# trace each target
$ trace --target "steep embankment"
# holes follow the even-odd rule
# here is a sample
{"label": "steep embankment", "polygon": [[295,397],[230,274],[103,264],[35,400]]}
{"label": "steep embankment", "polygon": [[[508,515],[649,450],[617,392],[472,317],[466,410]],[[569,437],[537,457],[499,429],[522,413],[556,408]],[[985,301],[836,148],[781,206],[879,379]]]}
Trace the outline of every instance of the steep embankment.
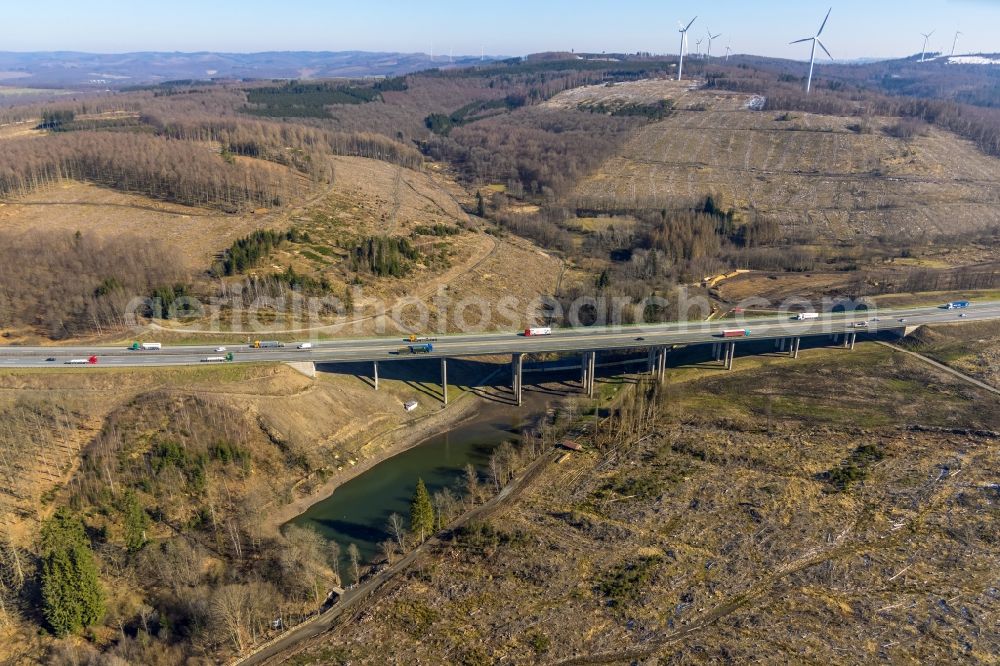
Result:
{"label": "steep embankment", "polygon": [[[94,628],[95,645],[145,664],[165,650],[187,655],[231,649],[232,642],[252,641],[256,623],[234,638],[222,629],[224,595],[251,594],[291,616],[315,610],[321,590],[339,582],[331,549],[307,534],[277,531],[281,522],[359,472],[426,435],[429,428],[445,427],[475,406],[475,397],[456,402],[464,386],[475,385],[492,369],[489,365],[455,362],[450,368],[453,407],[443,411],[431,385],[438,364],[413,361],[383,373],[378,392],[354,374],[322,373],[313,381],[282,365],[159,369],[155,371],[92,368],[83,373],[11,371],[0,374],[0,567],[10,566],[15,553],[25,576],[0,578],[0,644],[26,647],[23,659],[45,661],[60,644],[41,636],[27,641],[44,621],[34,595],[39,524],[58,507],[70,506],[90,529],[109,610],[108,621],[142,619],[147,626],[184,626],[190,634],[180,649],[158,640],[139,647],[129,639],[116,641],[118,630],[105,623]],[[402,402],[413,399],[421,406],[413,413],[404,412]],[[187,605],[192,597],[204,601],[197,609]]]}

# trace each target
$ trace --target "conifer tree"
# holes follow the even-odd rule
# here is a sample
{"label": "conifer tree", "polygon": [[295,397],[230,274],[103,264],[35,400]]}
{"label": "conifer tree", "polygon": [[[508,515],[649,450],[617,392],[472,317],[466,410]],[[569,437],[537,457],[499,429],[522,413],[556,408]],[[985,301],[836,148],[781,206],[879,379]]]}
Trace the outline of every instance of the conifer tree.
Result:
{"label": "conifer tree", "polygon": [[415,534],[420,542],[433,532],[434,522],[434,511],[430,496],[422,479],[418,479],[414,496],[411,502],[410,511],[410,531]]}
{"label": "conifer tree", "polygon": [[147,541],[146,530],[149,525],[149,518],[141,505],[135,492],[129,489],[124,497],[122,509],[124,516],[125,544],[128,551],[134,553],[141,549]]}
{"label": "conifer tree", "polygon": [[63,506],[42,525],[40,549],[42,560],[41,586],[44,615],[54,633],[59,636],[63,636],[99,622],[105,614],[104,595],[100,585],[92,551],[80,519]]}

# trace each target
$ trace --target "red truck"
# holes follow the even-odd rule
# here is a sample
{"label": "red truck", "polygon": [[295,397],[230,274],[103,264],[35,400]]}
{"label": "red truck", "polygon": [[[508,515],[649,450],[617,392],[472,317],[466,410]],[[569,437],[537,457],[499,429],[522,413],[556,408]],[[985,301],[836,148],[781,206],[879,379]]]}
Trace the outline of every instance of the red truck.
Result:
{"label": "red truck", "polygon": [[744,337],[748,337],[751,335],[751,331],[748,329],[727,329],[722,331],[721,337],[726,338]]}

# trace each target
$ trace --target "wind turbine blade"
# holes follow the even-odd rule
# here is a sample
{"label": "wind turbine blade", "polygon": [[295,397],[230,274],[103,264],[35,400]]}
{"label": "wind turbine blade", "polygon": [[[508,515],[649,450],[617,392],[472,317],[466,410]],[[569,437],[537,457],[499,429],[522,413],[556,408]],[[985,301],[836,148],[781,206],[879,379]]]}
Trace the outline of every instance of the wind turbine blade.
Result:
{"label": "wind turbine blade", "polygon": [[810,41],[816,38],[812,37],[808,37],[810,38],[805,38],[791,42],[789,43],[791,44],[795,44]]}
{"label": "wind turbine blade", "polygon": [[695,16],[687,25],[684,30],[686,31],[687,30],[691,27],[697,18],[697,16]]}
{"label": "wind turbine blade", "polygon": [[828,56],[831,60],[834,60],[833,56],[830,53],[820,40],[816,40],[817,43],[823,50]]}
{"label": "wind turbine blade", "polygon": [[824,29],[831,12],[832,12],[832,6],[828,11],[828,12],[823,21],[816,35],[817,37],[822,33]]}

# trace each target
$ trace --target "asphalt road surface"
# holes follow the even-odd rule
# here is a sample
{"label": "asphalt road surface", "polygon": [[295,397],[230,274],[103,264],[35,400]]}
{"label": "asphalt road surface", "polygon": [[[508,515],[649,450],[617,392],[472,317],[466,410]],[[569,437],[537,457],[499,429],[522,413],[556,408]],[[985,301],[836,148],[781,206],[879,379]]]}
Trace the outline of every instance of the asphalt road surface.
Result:
{"label": "asphalt road surface", "polygon": [[0,368],[55,367],[84,371],[94,365],[67,365],[68,360],[98,357],[97,366],[126,367],[191,365],[208,365],[207,358],[233,353],[234,362],[284,362],[289,361],[340,362],[385,361],[433,357],[465,357],[497,354],[604,350],[720,342],[723,329],[746,328],[752,333],[744,338],[726,339],[740,341],[854,332],[873,333],[919,325],[1000,319],[1000,302],[977,302],[964,309],[945,309],[939,306],[821,314],[818,319],[797,320],[788,315],[712,322],[679,322],[633,326],[554,329],[551,335],[531,336],[510,332],[434,336],[432,353],[410,354],[403,336],[313,341],[311,349],[297,349],[297,342],[286,342],[282,348],[254,349],[247,345],[226,345],[227,352],[216,352],[217,345],[166,346],[160,351],[135,351],[122,347],[92,346],[77,347],[45,346],[38,347],[0,346]]}

